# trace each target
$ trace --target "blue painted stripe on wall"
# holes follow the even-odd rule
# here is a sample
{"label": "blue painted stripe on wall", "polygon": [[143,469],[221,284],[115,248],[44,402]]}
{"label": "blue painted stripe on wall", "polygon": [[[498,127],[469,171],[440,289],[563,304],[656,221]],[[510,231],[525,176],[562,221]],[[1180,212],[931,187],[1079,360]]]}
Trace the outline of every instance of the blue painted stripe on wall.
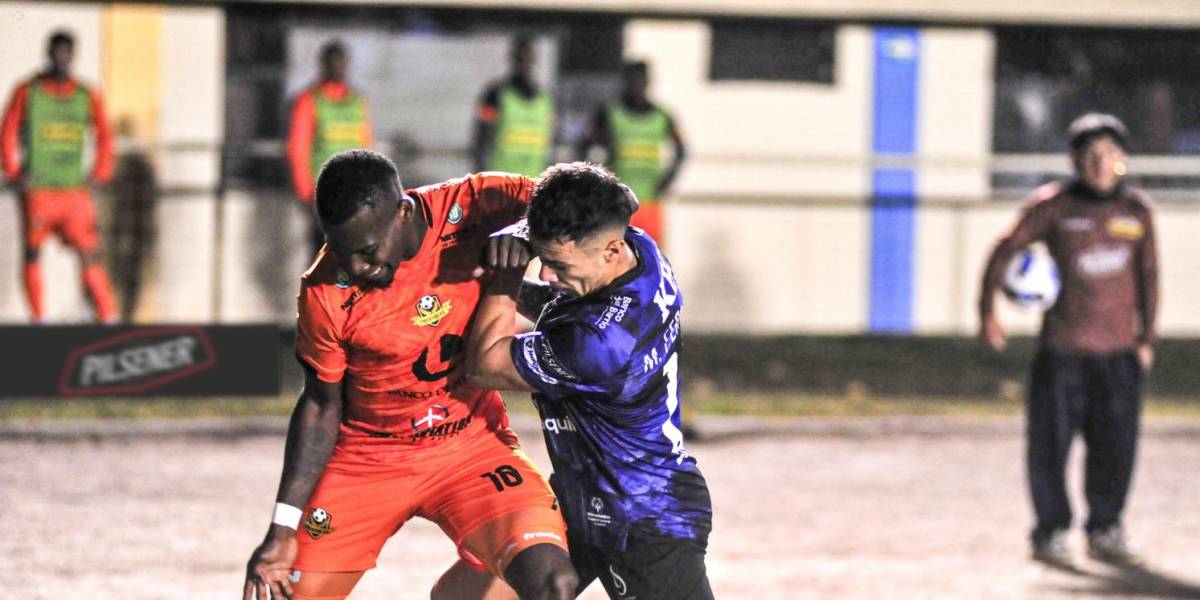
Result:
{"label": "blue painted stripe on wall", "polygon": [[[875,168],[872,179],[871,261],[869,327],[872,332],[911,332],[913,328],[915,213],[915,172],[911,169],[891,169]],[[917,124],[917,82],[920,54],[919,31],[914,28],[879,27],[875,29],[873,137],[872,147],[875,154],[910,155],[915,153]]]}

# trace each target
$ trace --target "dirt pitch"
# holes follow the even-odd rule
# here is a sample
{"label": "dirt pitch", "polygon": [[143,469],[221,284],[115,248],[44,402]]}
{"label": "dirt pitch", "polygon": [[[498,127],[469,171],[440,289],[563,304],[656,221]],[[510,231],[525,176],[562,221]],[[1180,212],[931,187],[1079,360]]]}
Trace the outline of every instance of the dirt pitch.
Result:
{"label": "dirt pitch", "polygon": [[[1200,422],[1153,420],[1147,421],[1127,522],[1148,561],[1146,570],[1120,571],[1082,560],[1081,537],[1074,538],[1083,572],[1074,574],[1048,570],[1027,560],[1026,531],[1031,519],[1023,483],[1021,424],[1013,419],[892,418],[788,421],[712,420],[700,422],[710,438],[690,446],[708,477],[715,501],[715,526],[708,563],[717,597],[726,599],[861,598],[1200,598]],[[220,424],[209,435],[181,428],[80,428],[83,436],[55,428],[0,426],[0,588],[5,598],[196,599],[239,597],[244,562],[266,527],[282,456],[282,422],[233,436]],[[385,549],[378,568],[363,579],[353,599],[423,599],[439,574],[455,558],[453,547],[432,524],[414,520]],[[517,427],[532,455],[545,466],[544,447],[532,421],[524,418]],[[583,598],[603,598],[597,584]],[[1072,469],[1078,491],[1079,455]]]}

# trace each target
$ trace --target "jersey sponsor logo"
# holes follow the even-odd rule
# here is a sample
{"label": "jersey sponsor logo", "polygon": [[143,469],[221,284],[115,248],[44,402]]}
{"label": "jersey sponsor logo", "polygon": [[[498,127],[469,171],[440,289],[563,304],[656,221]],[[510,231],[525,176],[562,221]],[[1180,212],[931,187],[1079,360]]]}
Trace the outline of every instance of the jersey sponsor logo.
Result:
{"label": "jersey sponsor logo", "polygon": [[456,202],[450,209],[447,216],[447,222],[452,225],[457,224],[462,221],[463,215],[463,209]]}
{"label": "jersey sponsor logo", "polygon": [[428,361],[429,348],[425,349],[413,364],[412,372],[419,381],[434,382],[448,376],[456,366],[464,345],[462,336],[455,334],[445,334],[439,340],[439,359],[448,365],[444,369],[434,372],[429,371]]}
{"label": "jersey sponsor logo", "polygon": [[542,424],[543,430],[556,434],[563,432],[578,432],[577,428],[573,420],[568,416],[561,418],[548,418],[544,419]]}
{"label": "jersey sponsor logo", "polygon": [[543,338],[543,342],[537,345],[538,347],[537,356],[544,369],[559,378],[569,381],[578,381],[580,378],[572,372],[563,366],[561,362],[557,360],[550,345]]}
{"label": "jersey sponsor logo", "polygon": [[554,385],[559,383],[559,380],[544,371],[538,359],[537,341],[543,337],[539,334],[526,335],[522,339],[522,355],[526,364],[533,373],[540,379],[548,384]]}
{"label": "jersey sponsor logo", "polygon": [[472,421],[472,417],[468,416],[464,418],[450,421],[442,421],[437,424],[412,434],[410,438],[410,442],[418,442],[427,440],[440,439],[452,437],[461,433],[469,427]]}
{"label": "jersey sponsor logo", "polygon": [[453,231],[439,237],[442,247],[450,247],[455,245],[465,236],[474,233],[478,228],[474,226],[469,226]]}
{"label": "jersey sponsor logo", "polygon": [[412,323],[418,327],[429,326],[435,327],[439,325],[444,318],[450,313],[452,306],[449,300],[443,304],[437,296],[432,294],[428,294],[421,297],[415,305],[418,313],[417,316],[412,317]]}
{"label": "jersey sponsor logo", "polygon": [[627,296],[613,296],[610,301],[603,314],[597,319],[596,323],[597,327],[603,330],[607,328],[611,322],[615,322],[620,323],[623,319],[627,312],[629,307],[632,302],[632,298]]}
{"label": "jersey sponsor logo", "polygon": [[1074,218],[1066,218],[1061,223],[1061,227],[1063,231],[1072,232],[1081,232],[1090,231],[1095,227],[1092,219],[1081,217],[1076,217]]}
{"label": "jersey sponsor logo", "polygon": [[340,289],[346,289],[350,287],[352,283],[352,278],[349,273],[341,269],[338,269],[335,276],[335,286]]}
{"label": "jersey sponsor logo", "polygon": [[1108,277],[1125,269],[1130,262],[1131,251],[1126,245],[1117,247],[1098,247],[1090,249],[1079,256],[1076,263],[1080,272],[1088,277],[1097,278]]}
{"label": "jersey sponsor logo", "polygon": [[1136,241],[1142,238],[1145,232],[1143,224],[1136,218],[1129,216],[1118,216],[1110,219],[1107,224],[1107,230],[1110,235],[1117,238]]}
{"label": "jersey sponsor logo", "polygon": [[340,308],[344,311],[348,311],[366,294],[367,290],[362,288],[358,288],[341,304]]}
{"label": "jersey sponsor logo", "polygon": [[550,532],[532,532],[523,534],[523,540],[527,541],[537,539],[551,539],[562,542],[563,540],[562,536],[556,533]]}
{"label": "jersey sponsor logo", "polygon": [[[615,570],[613,565],[610,564],[608,569],[613,581],[614,589],[620,597],[627,597],[628,589],[627,585],[623,578],[619,576]],[[635,600],[635,597],[628,597],[631,600]]]}
{"label": "jersey sponsor logo", "polygon": [[430,429],[438,423],[444,421],[449,415],[449,410],[444,406],[436,404],[427,409],[427,414],[420,419],[412,418],[411,421],[414,431],[419,432]]}
{"label": "jersey sponsor logo", "polygon": [[606,505],[601,498],[597,496],[593,496],[589,503],[589,509],[586,513],[586,517],[589,523],[598,527],[608,527],[612,521],[612,517],[605,512]]}
{"label": "jersey sponsor logo", "polygon": [[303,523],[303,527],[313,540],[332,533],[336,530],[332,525],[333,516],[329,512],[322,508],[318,507],[314,507],[308,514]]}

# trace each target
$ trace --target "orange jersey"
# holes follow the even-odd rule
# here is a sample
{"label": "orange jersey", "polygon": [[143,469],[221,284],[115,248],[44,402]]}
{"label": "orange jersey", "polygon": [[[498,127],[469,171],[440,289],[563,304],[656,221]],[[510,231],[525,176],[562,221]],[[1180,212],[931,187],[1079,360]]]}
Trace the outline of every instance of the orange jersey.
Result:
{"label": "orange jersey", "polygon": [[463,384],[461,363],[465,355],[465,337],[481,292],[481,283],[471,273],[479,265],[489,234],[523,217],[532,191],[532,180],[516,175],[484,173],[409,191],[430,225],[418,253],[411,260],[398,264],[392,284],[387,288],[360,289],[341,268],[338,258],[325,246],[313,267],[302,277],[298,314],[297,355],[314,369],[322,382],[344,382],[344,408],[339,443],[343,451],[380,458],[437,447],[440,457],[479,434],[507,427],[507,418],[498,392],[473,388]]}

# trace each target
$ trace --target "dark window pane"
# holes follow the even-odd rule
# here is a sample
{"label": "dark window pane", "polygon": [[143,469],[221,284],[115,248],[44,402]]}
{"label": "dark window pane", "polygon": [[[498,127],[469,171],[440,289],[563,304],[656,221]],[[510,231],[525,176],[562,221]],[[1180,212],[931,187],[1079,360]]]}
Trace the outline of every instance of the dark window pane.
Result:
{"label": "dark window pane", "polygon": [[993,149],[998,152],[1058,152],[1066,149],[1063,133],[1073,118],[1088,111],[1109,112],[1124,120],[1130,131],[1132,150],[1141,154],[1186,154],[1200,152],[1200,81],[1196,77],[1196,65],[1200,63],[1200,32],[1184,30],[1177,31],[1113,30],[1034,27],[1009,27],[996,30],[997,52]]}
{"label": "dark window pane", "polygon": [[715,81],[728,80],[798,81],[824,83],[833,83],[835,36],[833,25],[782,21],[736,21],[713,21],[712,26],[712,48],[708,78]]}

